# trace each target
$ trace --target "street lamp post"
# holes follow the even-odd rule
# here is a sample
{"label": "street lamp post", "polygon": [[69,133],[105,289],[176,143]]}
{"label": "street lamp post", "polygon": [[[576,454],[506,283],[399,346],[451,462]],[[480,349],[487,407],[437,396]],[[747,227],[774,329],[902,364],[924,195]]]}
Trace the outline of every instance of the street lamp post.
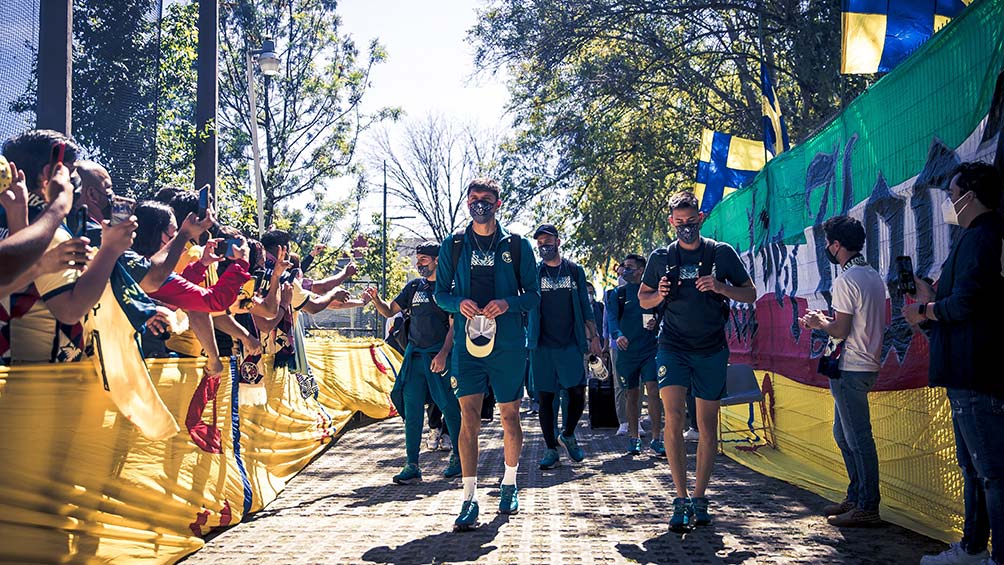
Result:
{"label": "street lamp post", "polygon": [[263,183],[258,132],[256,97],[256,90],[254,84],[254,64],[256,60],[264,76],[272,76],[278,73],[280,63],[275,51],[275,46],[273,40],[265,40],[261,50],[247,50],[247,75],[250,116],[250,128],[254,166],[254,182],[256,186],[257,202],[257,219],[259,238],[264,232],[264,216]]}

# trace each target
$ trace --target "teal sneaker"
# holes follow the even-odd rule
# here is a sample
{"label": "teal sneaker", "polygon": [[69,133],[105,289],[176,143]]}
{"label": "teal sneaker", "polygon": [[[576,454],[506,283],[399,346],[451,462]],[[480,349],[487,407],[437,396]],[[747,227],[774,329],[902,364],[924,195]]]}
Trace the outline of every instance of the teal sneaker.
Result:
{"label": "teal sneaker", "polygon": [[650,444],[651,449],[655,455],[661,457],[666,455],[666,450],[664,446],[664,442],[660,440],[653,439]]}
{"label": "teal sneaker", "polygon": [[575,437],[574,436],[567,437],[563,435],[558,435],[558,443],[566,449],[570,458],[576,462],[581,462],[584,458],[584,452],[579,446]]}
{"label": "teal sneaker", "polygon": [[712,523],[711,517],[708,511],[709,503],[708,499],[704,497],[694,497],[696,498],[691,498],[692,512],[694,519],[694,523],[699,526],[704,525],[708,525]]}
{"label": "teal sneaker", "polygon": [[499,512],[503,514],[517,514],[519,511],[519,506],[517,489],[516,485],[501,485],[500,490]]}
{"label": "teal sneaker", "polygon": [[628,447],[627,454],[632,456],[641,454],[641,440],[638,438],[630,438]]}
{"label": "teal sneaker", "polygon": [[692,523],[693,509],[689,499],[679,498],[675,498],[673,502],[673,513],[669,523],[669,529],[674,532],[684,532],[689,531],[693,527]]}
{"label": "teal sneaker", "polygon": [[443,476],[446,478],[452,478],[461,475],[462,470],[461,465],[459,458],[456,453],[452,453],[449,460],[449,464],[444,471]]}
{"label": "teal sneaker", "polygon": [[469,500],[463,502],[462,508],[459,515],[455,521],[454,528],[454,532],[469,531],[475,529],[477,526],[479,511],[478,502]]}
{"label": "teal sneaker", "polygon": [[541,471],[554,468],[559,464],[559,455],[557,449],[547,449],[539,463]]}
{"label": "teal sneaker", "polygon": [[417,465],[408,463],[403,470],[392,478],[393,482],[400,485],[407,485],[422,482],[421,472]]}

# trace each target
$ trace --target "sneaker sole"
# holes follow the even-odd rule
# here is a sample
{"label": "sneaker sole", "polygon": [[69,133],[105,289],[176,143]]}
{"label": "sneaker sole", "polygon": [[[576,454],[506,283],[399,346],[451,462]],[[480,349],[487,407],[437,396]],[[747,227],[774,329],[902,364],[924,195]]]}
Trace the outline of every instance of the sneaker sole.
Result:
{"label": "sneaker sole", "polygon": [[685,525],[677,526],[669,525],[669,531],[677,533],[685,533],[689,532],[693,530],[693,526],[689,525]]}
{"label": "sneaker sole", "polygon": [[470,525],[466,525],[454,524],[453,529],[454,532],[466,532],[471,531],[476,529],[478,525],[476,524]]}
{"label": "sneaker sole", "polygon": [[422,478],[420,477],[418,478],[401,480],[394,478],[392,480],[395,484],[402,485],[410,485],[420,483],[422,482]]}
{"label": "sneaker sole", "polygon": [[513,515],[517,514],[519,513],[519,509],[518,507],[514,510],[504,510],[500,508],[499,511],[500,514]]}
{"label": "sneaker sole", "polygon": [[548,470],[553,469],[559,466],[560,466],[560,461],[552,465],[548,466],[542,464],[538,466],[540,470]]}

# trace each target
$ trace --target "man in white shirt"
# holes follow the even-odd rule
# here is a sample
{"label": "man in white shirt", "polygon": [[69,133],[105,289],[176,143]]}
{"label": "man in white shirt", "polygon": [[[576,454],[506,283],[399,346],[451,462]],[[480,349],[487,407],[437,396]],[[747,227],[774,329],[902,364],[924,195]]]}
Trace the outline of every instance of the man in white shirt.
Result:
{"label": "man in white shirt", "polygon": [[811,311],[801,318],[802,326],[823,331],[830,337],[831,344],[843,340],[844,349],[839,359],[839,371],[831,374],[830,387],[834,400],[834,437],[843,457],[850,481],[845,501],[823,508],[832,525],[849,527],[874,525],[879,522],[879,484],[878,459],[872,432],[867,394],[875,384],[880,369],[884,329],[886,325],[886,286],[881,276],[865,260],[861,253],[865,240],[865,231],[860,221],[847,216],[837,216],[823,223],[827,244],[825,251],[830,262],[840,267],[841,273],[834,281],[831,289],[834,314],[832,318],[819,311]]}

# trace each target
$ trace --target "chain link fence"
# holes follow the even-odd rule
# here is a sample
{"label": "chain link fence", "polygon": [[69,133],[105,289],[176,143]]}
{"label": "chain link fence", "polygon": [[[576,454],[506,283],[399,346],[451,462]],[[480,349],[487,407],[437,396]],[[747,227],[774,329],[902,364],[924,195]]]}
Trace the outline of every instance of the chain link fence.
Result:
{"label": "chain link fence", "polygon": [[[158,99],[160,88],[161,0],[74,0],[73,12],[72,135],[84,148],[84,156],[99,161],[109,170],[119,192],[150,194],[155,176]],[[38,41],[40,0],[0,0],[0,13],[5,18],[0,52],[0,142],[36,126]]]}

